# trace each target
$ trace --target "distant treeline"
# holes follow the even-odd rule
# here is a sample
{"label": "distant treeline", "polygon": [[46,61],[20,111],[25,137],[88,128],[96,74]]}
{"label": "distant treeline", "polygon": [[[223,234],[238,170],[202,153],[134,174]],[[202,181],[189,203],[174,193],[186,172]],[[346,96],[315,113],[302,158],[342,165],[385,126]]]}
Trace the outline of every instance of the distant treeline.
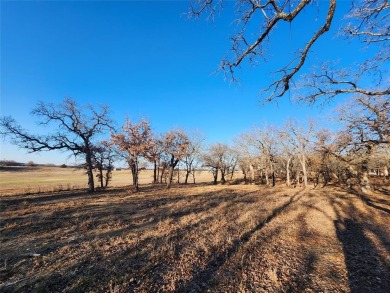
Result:
{"label": "distant treeline", "polygon": [[83,168],[83,166],[69,166],[65,164],[57,165],[51,163],[43,164],[39,164],[35,163],[32,161],[30,161],[26,163],[17,162],[13,160],[0,160],[0,166],[25,166],[32,167],[36,166],[47,167],[55,167],[68,168],[66,167],[75,168]]}
{"label": "distant treeline", "polygon": [[0,166],[26,166],[26,164],[24,163],[17,162],[13,160],[0,160]]}

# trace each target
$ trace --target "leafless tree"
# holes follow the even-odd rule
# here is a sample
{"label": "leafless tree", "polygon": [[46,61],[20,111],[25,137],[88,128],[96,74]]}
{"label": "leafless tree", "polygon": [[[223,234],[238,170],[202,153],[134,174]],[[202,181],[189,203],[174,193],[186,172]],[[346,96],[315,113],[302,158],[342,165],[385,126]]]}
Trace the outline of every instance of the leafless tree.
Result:
{"label": "leafless tree", "polygon": [[[308,7],[312,0],[301,0],[297,1],[285,0],[280,1],[274,0],[267,0],[263,1],[259,0],[236,0],[236,21],[238,25],[238,32],[232,37],[232,57],[223,59],[221,65],[221,69],[228,73],[234,80],[234,71],[246,58],[251,62],[255,62],[258,58],[266,59],[266,54],[267,42],[272,39],[273,34],[279,24],[284,22],[291,23]],[[303,66],[311,48],[324,33],[328,31],[333,20],[336,7],[336,0],[331,0],[326,15],[314,33],[307,41],[291,62],[277,71],[278,78],[265,90],[268,94],[268,100],[283,96],[289,89],[293,78]],[[222,3],[225,1],[207,0],[199,0],[194,2],[191,8],[190,15],[194,17],[204,14],[212,15],[218,10],[222,9]],[[260,22],[260,30],[254,39],[250,28],[253,24]]]}
{"label": "leafless tree", "polygon": [[357,173],[356,167],[361,157],[351,153],[349,145],[351,141],[351,136],[344,132],[332,132],[326,129],[322,129],[316,133],[317,140],[313,150],[318,154],[319,167],[317,166],[319,172],[321,172],[324,178],[324,185],[326,185],[329,181],[334,179],[338,181],[339,183],[348,184],[353,177],[356,177]]}
{"label": "leafless tree", "polygon": [[98,172],[97,176],[99,179],[101,188],[107,187],[109,182],[112,177],[113,163],[117,154],[116,155],[115,149],[109,141],[103,141],[95,146],[94,151],[94,165]]}
{"label": "leafless tree", "polygon": [[90,192],[94,192],[94,182],[93,171],[94,167],[93,160],[95,147],[94,142],[97,137],[107,131],[111,128],[112,122],[108,115],[108,107],[103,106],[98,109],[91,106],[80,107],[72,98],[67,98],[61,103],[57,104],[40,102],[38,105],[31,113],[39,119],[39,125],[46,127],[52,124],[58,127],[51,133],[43,135],[37,135],[31,134],[18,125],[12,117],[2,117],[0,121],[1,133],[10,138],[12,143],[31,152],[35,152],[55,150],[61,150],[71,152],[76,156],[82,156],[85,160],[88,178],[88,188]]}
{"label": "leafless tree", "polygon": [[[389,13],[390,5],[387,0],[363,0],[351,1],[351,10],[345,17],[345,21],[340,29],[341,33],[339,37],[354,38],[358,39],[366,46],[375,46],[377,52],[370,56],[361,64],[354,64],[349,68],[341,68],[337,65],[332,65],[327,62],[312,69],[312,73],[299,77],[297,76],[309,58],[313,45],[319,41],[324,34],[328,32],[333,22],[336,9],[336,0],[329,0],[329,5],[325,9],[321,7],[313,9],[308,6],[316,1],[308,0],[236,0],[235,0],[237,31],[232,38],[231,54],[222,60],[220,69],[230,76],[235,81],[235,71],[245,60],[253,64],[261,60],[266,61],[268,44],[272,42],[275,32],[283,33],[282,23],[296,23],[303,11],[311,11],[313,19],[317,20],[318,25],[313,33],[296,52],[288,64],[275,70],[275,78],[265,90],[266,96],[265,100],[270,101],[282,96],[292,88],[297,99],[311,104],[321,98],[330,99],[337,95],[355,93],[377,96],[385,96],[390,94],[389,80],[386,71],[390,58],[389,42],[390,38]],[[210,17],[223,10],[225,0],[193,0],[189,16],[198,17],[205,14]],[[257,34],[253,35],[252,26],[261,24]],[[373,76],[377,77],[376,82],[372,82]],[[371,83],[364,82],[368,77]],[[292,53],[286,50],[286,54]],[[309,13],[306,17],[310,17]]]}
{"label": "leafless tree", "polygon": [[279,155],[279,159],[282,163],[284,167],[286,175],[286,184],[287,186],[291,186],[291,164],[295,155],[294,147],[290,142],[290,137],[286,132],[282,131],[278,131],[277,135],[277,139],[280,145],[281,150]]}
{"label": "leafless tree", "polygon": [[340,29],[339,37],[349,39],[356,39],[361,41],[363,46],[367,49],[369,47],[374,49],[372,55],[367,55],[366,60],[360,63],[356,63],[346,68],[341,67],[336,63],[325,62],[318,66],[313,67],[311,73],[303,75],[296,87],[296,93],[295,98],[309,103],[313,103],[321,99],[329,100],[338,95],[349,95],[354,94],[358,96],[363,95],[375,97],[384,97],[390,95],[390,80],[388,76],[388,66],[390,58],[390,49],[389,45],[390,37],[390,28],[389,24],[390,10],[390,5],[387,0],[361,0],[359,1],[351,1],[352,5],[350,12],[345,16],[344,23]]}
{"label": "leafless tree", "polygon": [[301,165],[302,177],[304,186],[307,188],[308,184],[307,155],[310,149],[311,140],[313,139],[314,135],[314,125],[313,121],[308,121],[307,125],[304,126],[299,124],[296,120],[290,119],[292,120],[288,121],[285,127],[284,135],[286,135],[290,138],[289,140],[292,145]]}
{"label": "leafless tree", "polygon": [[228,180],[232,180],[234,176],[238,162],[238,154],[235,149],[234,149],[229,146],[228,147],[223,158],[221,172],[221,176],[223,179],[223,183],[225,183],[227,175],[228,176],[229,176]]}
{"label": "leafless tree", "polygon": [[359,179],[362,191],[369,192],[371,189],[369,182],[369,160],[375,149],[381,146],[390,146],[390,99],[387,97],[377,97],[363,95],[356,96],[348,103],[339,109],[340,120],[344,123],[344,129],[340,135],[347,138],[344,142],[343,146],[350,156],[355,157],[360,160]]}
{"label": "leafless tree", "polygon": [[255,183],[255,171],[259,164],[259,155],[258,150],[254,147],[252,143],[254,139],[251,132],[242,132],[238,137],[234,139],[234,148],[238,156],[238,164],[244,176],[244,182],[247,183],[249,175],[249,179],[250,183]]}
{"label": "leafless tree", "polygon": [[262,164],[262,168],[265,174],[266,184],[269,185],[269,175],[272,179],[272,186],[275,186],[275,165],[277,156],[279,152],[278,133],[277,129],[270,127],[263,127],[263,130],[259,127],[255,127],[252,131],[251,136],[251,143],[258,151],[258,155]]}
{"label": "leafless tree", "polygon": [[187,153],[183,160],[185,167],[186,174],[184,183],[187,184],[189,176],[192,175],[194,184],[195,182],[195,176],[196,166],[199,162],[201,158],[202,149],[202,145],[205,139],[205,137],[198,131],[194,131],[188,134],[189,142]]}
{"label": "leafless tree", "polygon": [[[242,156],[239,152],[238,155],[238,160],[237,162],[240,169],[244,177],[244,183],[247,184],[248,182],[248,176],[250,175],[251,169],[251,162],[250,158]],[[254,180],[254,174],[253,177],[250,177],[250,182],[252,183]],[[252,168],[253,170],[253,167]]]}
{"label": "leafless tree", "polygon": [[215,143],[210,146],[203,156],[204,167],[208,167],[213,174],[214,179],[213,183],[217,185],[218,178],[218,174],[221,173],[221,183],[226,183],[226,177],[229,173],[234,172],[235,168],[237,164],[237,153],[225,143]]}
{"label": "leafless tree", "polygon": [[139,191],[139,187],[138,176],[140,171],[139,164],[141,158],[146,158],[150,149],[152,145],[152,141],[151,130],[149,122],[145,120],[143,120],[138,123],[134,123],[127,119],[123,127],[122,126],[123,133],[115,134],[111,134],[111,141],[119,147],[121,151],[125,152],[127,157],[127,161],[132,172],[133,184],[136,192]]}
{"label": "leafless tree", "polygon": [[209,168],[213,175],[213,183],[217,185],[218,175],[221,166],[220,157],[218,154],[218,144],[214,144],[209,147],[204,153],[202,159],[204,165],[202,166]]}
{"label": "leafless tree", "polygon": [[188,137],[183,131],[179,130],[171,130],[166,133],[163,137],[162,142],[164,151],[168,157],[169,161],[168,160],[169,171],[167,183],[167,188],[170,188],[173,179],[173,175],[175,167],[176,167],[180,160],[184,159],[188,152],[188,148],[190,143]]}
{"label": "leafless tree", "polygon": [[377,175],[390,179],[389,175],[390,173],[390,145],[382,145],[375,148],[375,149],[370,158],[370,159],[369,163],[370,169],[374,169],[377,173]]}
{"label": "leafless tree", "polygon": [[147,158],[151,163],[153,163],[154,168],[153,171],[153,183],[155,184],[159,182],[160,174],[159,175],[160,171],[161,158],[163,154],[163,147],[162,138],[161,138],[157,135],[153,135],[151,138],[150,144],[150,148],[148,149]]}

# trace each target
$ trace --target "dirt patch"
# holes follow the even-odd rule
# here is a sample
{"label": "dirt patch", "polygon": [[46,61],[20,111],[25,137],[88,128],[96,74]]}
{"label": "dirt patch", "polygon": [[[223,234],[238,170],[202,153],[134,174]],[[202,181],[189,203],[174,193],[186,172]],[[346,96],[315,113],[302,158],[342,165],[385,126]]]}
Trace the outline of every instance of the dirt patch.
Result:
{"label": "dirt patch", "polygon": [[389,196],[379,190],[365,199],[360,195],[333,187],[316,190],[287,189],[283,185],[272,188],[250,185],[213,186],[209,185],[177,186],[169,190],[150,185],[144,186],[138,194],[130,193],[128,188],[114,189],[92,195],[79,191],[34,194],[3,197],[1,203],[1,264],[0,289],[4,292],[40,291],[45,292],[219,292],[390,292],[390,216],[386,211],[389,207]]}

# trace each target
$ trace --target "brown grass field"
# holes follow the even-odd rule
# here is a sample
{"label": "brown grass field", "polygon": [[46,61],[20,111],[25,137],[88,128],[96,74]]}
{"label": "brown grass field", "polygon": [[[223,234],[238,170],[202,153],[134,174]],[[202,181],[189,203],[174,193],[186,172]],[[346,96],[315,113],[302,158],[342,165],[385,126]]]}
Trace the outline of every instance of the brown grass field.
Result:
{"label": "brown grass field", "polygon": [[[37,193],[51,191],[59,191],[80,189],[87,188],[87,178],[85,170],[73,168],[47,167],[0,167],[0,191],[2,195],[6,195],[24,193]],[[125,168],[120,171],[113,171],[112,180],[109,184],[110,187],[119,187],[128,185],[132,183],[131,171]],[[140,184],[148,184],[152,183],[153,177],[153,170],[144,170],[140,172],[139,179]],[[196,183],[212,182],[212,174],[207,171],[196,171]],[[184,181],[184,172],[181,172],[179,180]],[[97,178],[95,178],[95,186],[99,185]],[[190,177],[188,182],[192,182],[192,177]],[[237,176],[240,177],[239,172],[237,172]],[[174,180],[177,181],[176,175]]]}
{"label": "brown grass field", "polygon": [[[390,292],[390,185],[377,186],[376,191],[368,195],[334,186],[315,189],[286,188],[281,182],[274,188],[255,185],[210,185],[205,183],[186,185],[174,185],[169,191],[160,185],[143,184],[139,193],[131,193],[129,186],[115,187],[89,195],[82,189],[34,193],[24,188],[32,182],[20,179],[39,176],[32,171],[18,171],[12,188],[10,175],[3,180],[4,170],[1,174],[1,188],[9,191],[8,195],[1,193],[0,292]],[[84,174],[74,174],[74,178],[86,180]]]}

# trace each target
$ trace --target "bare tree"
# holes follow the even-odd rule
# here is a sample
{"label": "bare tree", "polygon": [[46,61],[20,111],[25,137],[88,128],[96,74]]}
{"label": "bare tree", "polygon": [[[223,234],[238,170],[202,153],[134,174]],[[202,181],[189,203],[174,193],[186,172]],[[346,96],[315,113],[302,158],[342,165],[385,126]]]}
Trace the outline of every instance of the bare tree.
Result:
{"label": "bare tree", "polygon": [[126,120],[125,125],[122,127],[123,133],[115,134],[111,134],[111,141],[115,144],[119,146],[120,150],[126,153],[127,157],[127,161],[132,172],[133,184],[136,192],[139,191],[139,187],[138,176],[140,171],[139,164],[141,158],[146,158],[152,144],[151,133],[151,129],[148,121],[143,120],[138,123],[134,123],[127,119]]}
{"label": "bare tree", "polygon": [[255,169],[257,169],[259,165],[259,155],[258,150],[253,143],[254,139],[253,135],[253,131],[251,132],[245,132],[241,133],[238,137],[234,139],[234,148],[238,156],[238,164],[244,176],[244,182],[246,183],[248,180],[248,175],[250,175],[249,179],[250,183],[255,183]]}
{"label": "bare tree", "polygon": [[31,152],[35,152],[55,150],[60,150],[72,152],[76,156],[82,156],[85,160],[85,165],[87,169],[88,181],[88,191],[94,192],[93,162],[94,152],[94,141],[98,136],[111,128],[112,121],[108,116],[108,107],[104,106],[97,109],[91,106],[80,107],[75,101],[70,98],[66,98],[62,103],[58,104],[40,102],[38,105],[31,113],[39,119],[39,125],[46,127],[52,124],[57,126],[57,130],[52,133],[41,135],[37,135],[31,134],[18,125],[12,117],[2,117],[0,121],[1,130],[1,134],[9,137],[12,143]]}
{"label": "bare tree", "polygon": [[194,184],[195,182],[195,174],[197,162],[199,162],[202,150],[202,143],[203,143],[205,139],[203,135],[198,131],[194,131],[194,132],[189,133],[188,138],[189,136],[189,144],[186,156],[184,157],[183,161],[185,165],[185,170],[186,172],[185,179],[184,183],[187,184],[188,182],[189,175],[193,174],[192,175]]}
{"label": "bare tree", "polygon": [[235,170],[236,172],[236,168],[238,161],[238,153],[232,148],[226,145],[226,149],[222,158],[221,165],[221,179],[222,183],[226,183],[226,177],[230,175],[229,179],[227,180],[232,180]]}
{"label": "bare tree", "polygon": [[370,169],[374,169],[378,176],[382,176],[386,178],[390,179],[389,175],[390,173],[390,145],[381,145],[376,148],[371,156],[370,161],[369,160]]}
{"label": "bare tree", "polygon": [[[236,21],[239,27],[236,34],[232,37],[232,57],[223,59],[220,68],[230,75],[234,81],[234,70],[247,58],[250,62],[256,62],[257,58],[265,59],[266,55],[267,42],[271,39],[278,25],[284,22],[293,23],[296,18],[307,8],[312,1],[308,0],[291,1],[289,0],[278,1],[272,0],[261,1],[257,0],[246,0],[242,1],[236,0]],[[320,25],[304,45],[290,63],[276,71],[278,78],[264,91],[268,92],[268,100],[283,96],[290,88],[292,79],[303,66],[311,48],[326,31],[328,31],[333,20],[336,7],[336,0],[331,0],[326,15],[323,20],[319,20]],[[204,0],[199,0],[194,2],[191,8],[190,15],[194,17],[207,13],[212,16],[216,10],[222,9],[222,1]],[[258,34],[253,38],[251,26],[260,21],[260,29]]]}
{"label": "bare tree", "polygon": [[103,141],[94,147],[94,163],[95,167],[98,171],[97,177],[99,178],[101,188],[107,187],[109,182],[110,182],[112,177],[113,163],[117,155],[117,154],[111,143],[107,141]]}
{"label": "bare tree", "polygon": [[[329,31],[334,19],[336,8],[336,0],[329,0],[329,5],[325,8],[319,6],[314,10],[310,4],[316,2],[309,0],[280,0],[235,0],[237,30],[232,38],[231,53],[222,60],[220,68],[235,81],[235,70],[246,60],[253,65],[260,60],[267,60],[267,50],[276,32],[288,34],[288,30],[284,32],[282,23],[286,22],[291,24],[298,23],[298,18],[305,11],[307,16],[317,20],[318,25],[311,36],[295,51],[296,53],[284,67],[275,69],[275,78],[264,91],[266,92],[265,100],[270,101],[282,96],[292,88],[297,99],[311,104],[321,98],[330,99],[337,95],[355,93],[377,96],[385,96],[390,94],[389,79],[385,77],[390,56],[389,52],[390,28],[388,24],[390,5],[387,0],[363,0],[351,1],[351,11],[345,15],[345,21],[340,30],[339,38],[352,38],[360,40],[365,47],[375,47],[374,53],[361,64],[353,64],[348,68],[341,68],[337,65],[331,66],[328,62],[313,68],[312,73],[299,77],[297,76],[309,59],[313,45],[319,41],[323,35]],[[212,17],[223,9],[224,0],[193,0],[189,16],[198,17],[205,14]],[[260,27],[257,34],[253,35],[253,24]],[[372,81],[372,76],[376,76],[376,82],[364,82],[368,78]],[[286,50],[286,54],[292,53]],[[298,29],[303,29],[301,25]]]}
{"label": "bare tree", "polygon": [[279,157],[279,158],[284,166],[286,177],[286,185],[290,187],[291,185],[291,164],[293,160],[295,154],[294,150],[294,146],[290,143],[290,137],[287,133],[283,131],[279,131],[277,134],[277,138],[280,144],[281,150]]}
{"label": "bare tree", "polygon": [[204,165],[203,166],[209,168],[213,175],[213,184],[217,184],[218,176],[219,171],[221,166],[220,157],[218,154],[218,146],[219,145],[215,144],[210,146],[208,150],[203,154],[202,160]]}
{"label": "bare tree", "polygon": [[153,183],[156,184],[159,182],[160,175],[159,177],[161,159],[164,149],[163,145],[162,140],[159,136],[155,135],[151,138],[150,144],[150,148],[148,149],[147,158],[151,163],[153,163],[154,168],[153,171]]}
{"label": "bare tree", "polygon": [[350,151],[350,146],[351,138],[350,134],[343,132],[332,132],[326,129],[322,129],[315,134],[317,139],[314,150],[320,156],[319,161],[318,171],[321,172],[324,178],[324,185],[326,185],[329,181],[334,179],[343,184],[350,184],[352,178],[357,176],[358,173],[356,168],[359,164],[360,156],[357,156]]}
{"label": "bare tree", "polygon": [[221,175],[221,183],[226,183],[226,177],[229,173],[234,172],[235,168],[237,164],[237,153],[226,144],[222,143],[215,143],[210,146],[208,150],[204,153],[203,158],[204,166],[210,168],[210,170],[213,174],[214,179],[213,183],[217,185],[218,176],[219,171]]}
{"label": "bare tree", "polygon": [[348,39],[356,39],[360,41],[364,47],[372,49],[372,55],[367,55],[367,59],[360,63],[353,64],[347,68],[341,68],[336,64],[332,64],[328,62],[313,68],[312,72],[303,76],[297,86],[297,99],[312,103],[321,98],[330,99],[338,95],[345,94],[355,94],[358,96],[363,95],[375,97],[384,97],[390,95],[390,81],[388,77],[388,66],[390,58],[389,42],[390,40],[390,27],[388,23],[390,15],[390,5],[387,0],[362,0],[360,1],[351,1],[352,5],[350,12],[346,15],[339,36]]}
{"label": "bare tree", "polygon": [[344,130],[340,135],[347,138],[342,145],[349,154],[359,160],[359,181],[363,192],[369,192],[371,189],[369,182],[369,165],[370,157],[378,146],[390,146],[390,100],[386,97],[377,97],[362,95],[355,97],[347,104],[340,108],[339,113],[340,120],[344,123]]}
{"label": "bare tree", "polygon": [[277,142],[278,138],[277,136],[278,132],[275,128],[271,127],[264,127],[263,129],[256,127],[252,130],[251,137],[251,143],[258,151],[258,156],[261,157],[260,162],[262,162],[263,169],[265,173],[266,184],[269,185],[269,175],[272,179],[272,186],[275,186],[275,170],[274,166],[276,162],[276,158],[278,154],[278,148],[279,146]]}
{"label": "bare tree", "polygon": [[183,131],[179,130],[171,130],[166,133],[163,137],[162,142],[164,151],[169,159],[168,164],[169,168],[169,172],[167,184],[167,188],[171,188],[170,187],[172,183],[174,170],[180,160],[184,159],[184,158],[188,152],[188,148],[190,143],[188,137]]}
{"label": "bare tree", "polygon": [[313,137],[314,125],[313,121],[309,121],[308,125],[304,126],[300,125],[296,120],[290,120],[287,124],[285,128],[284,135],[289,136],[289,140],[292,145],[301,165],[303,181],[304,186],[307,187],[308,185],[307,157],[309,151],[311,140]]}

